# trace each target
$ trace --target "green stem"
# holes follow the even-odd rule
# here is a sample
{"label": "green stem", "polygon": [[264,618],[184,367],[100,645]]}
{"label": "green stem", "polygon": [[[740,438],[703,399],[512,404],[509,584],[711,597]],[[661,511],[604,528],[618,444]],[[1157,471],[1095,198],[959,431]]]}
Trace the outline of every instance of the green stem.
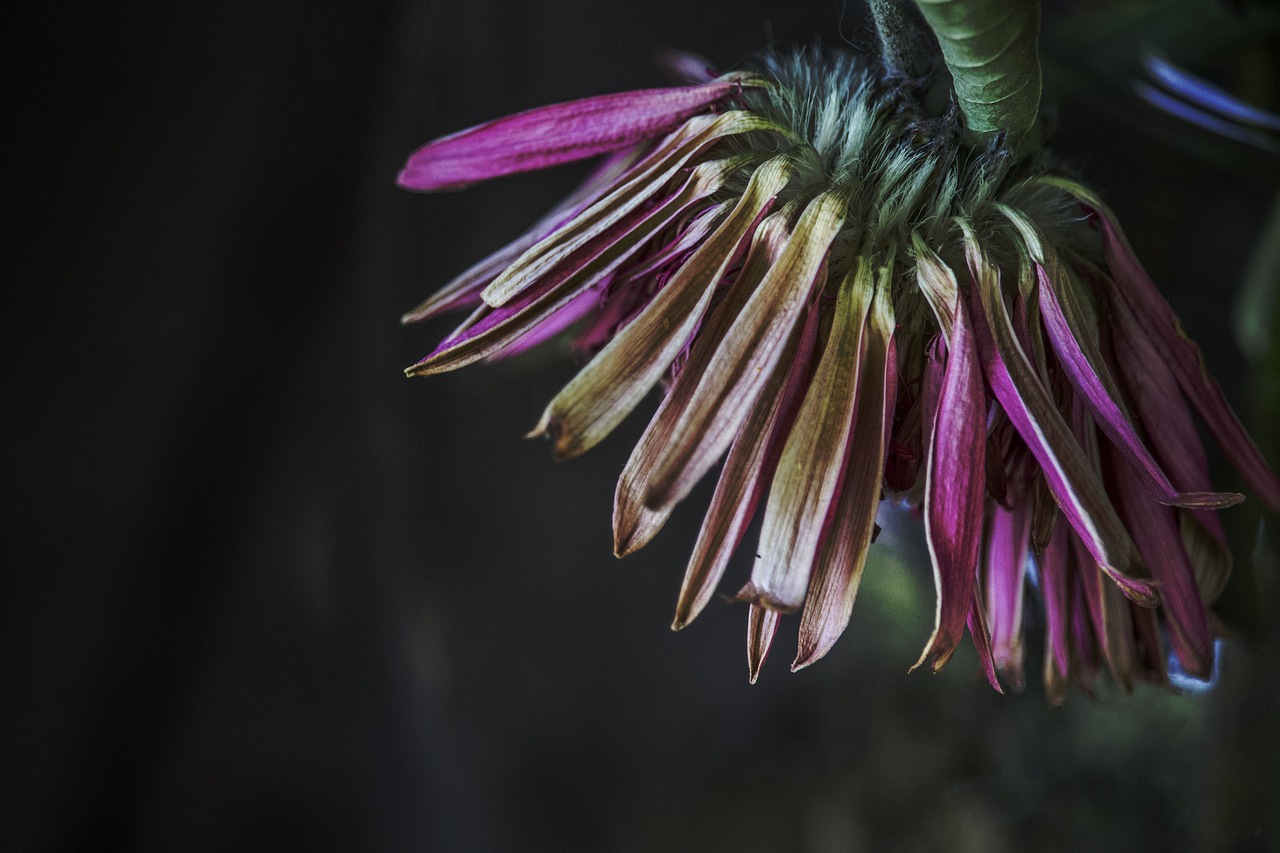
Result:
{"label": "green stem", "polygon": [[1039,0],[915,0],[926,22],[937,37],[947,66],[952,75],[957,99],[971,144],[980,145],[1003,132],[1015,149],[1035,143],[1041,88],[1041,71],[1038,56],[1040,13]]}
{"label": "green stem", "polygon": [[880,39],[882,60],[889,76],[910,79],[922,78],[928,70],[929,60],[927,38],[917,15],[907,6],[908,0],[868,0],[868,5]]}

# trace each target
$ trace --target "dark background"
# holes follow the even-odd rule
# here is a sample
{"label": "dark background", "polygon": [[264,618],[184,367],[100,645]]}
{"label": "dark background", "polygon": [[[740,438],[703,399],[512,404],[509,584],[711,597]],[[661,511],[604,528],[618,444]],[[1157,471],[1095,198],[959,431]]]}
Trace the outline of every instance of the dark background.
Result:
{"label": "dark background", "polygon": [[[618,564],[609,551],[611,486],[644,422],[639,415],[588,457],[556,466],[546,446],[520,439],[574,366],[554,344],[516,361],[410,383],[400,373],[451,328],[451,318],[402,330],[396,318],[459,270],[512,237],[570,187],[581,166],[511,178],[458,194],[417,196],[392,187],[403,156],[425,140],[510,111],[589,94],[663,84],[651,58],[658,47],[690,48],[727,67],[765,45],[871,43],[859,4],[650,0],[632,3],[232,2],[52,5],[6,13],[6,287],[0,689],[0,848],[7,850],[1276,850],[1280,701],[1274,525],[1251,501],[1228,518],[1237,539],[1237,575],[1222,607],[1238,634],[1224,646],[1218,684],[1208,693],[1106,692],[1050,711],[1038,690],[1038,640],[1031,639],[1029,691],[1001,698],[976,678],[974,657],[961,653],[939,677],[905,673],[929,633],[933,594],[914,519],[898,518],[879,545],[849,632],[825,662],[794,677],[783,666],[794,636],[786,625],[758,686],[746,685],[742,609],[718,604],[680,635],[666,629],[700,512],[691,505],[649,549]],[[1276,156],[1190,128],[1141,104],[1129,91],[1145,43],[1270,109],[1279,107],[1275,7],[1183,2],[1049,6],[1044,63],[1057,149],[1106,194],[1272,460],[1277,460],[1278,347],[1247,363],[1232,339],[1232,305],[1263,234],[1280,178]]]}

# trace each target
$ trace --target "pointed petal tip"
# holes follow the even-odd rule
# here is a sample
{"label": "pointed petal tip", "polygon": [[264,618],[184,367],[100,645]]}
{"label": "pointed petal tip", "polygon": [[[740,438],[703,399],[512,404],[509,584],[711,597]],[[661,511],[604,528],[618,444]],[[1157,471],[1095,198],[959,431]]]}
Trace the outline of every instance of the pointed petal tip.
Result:
{"label": "pointed petal tip", "polygon": [[795,659],[790,666],[790,672],[796,673],[814,664],[823,658],[829,652],[830,648],[823,648],[816,645],[810,644],[800,648]]}
{"label": "pointed petal tip", "polygon": [[621,536],[616,531],[614,542],[613,551],[616,558],[621,559],[639,551],[645,543],[636,541],[633,531],[624,532]]}
{"label": "pointed petal tip", "polygon": [[755,605],[779,614],[791,614],[797,612],[800,608],[799,604],[789,604],[778,599],[775,595],[752,582],[748,582],[736,595],[729,597],[730,601]]}
{"label": "pointed petal tip", "polygon": [[699,615],[700,611],[693,608],[693,601],[687,601],[683,596],[678,600],[672,622],[670,627],[673,632],[680,631],[687,627]]}
{"label": "pointed petal tip", "polygon": [[543,417],[534,428],[525,434],[525,439],[532,439],[553,438],[550,427],[545,415]]}

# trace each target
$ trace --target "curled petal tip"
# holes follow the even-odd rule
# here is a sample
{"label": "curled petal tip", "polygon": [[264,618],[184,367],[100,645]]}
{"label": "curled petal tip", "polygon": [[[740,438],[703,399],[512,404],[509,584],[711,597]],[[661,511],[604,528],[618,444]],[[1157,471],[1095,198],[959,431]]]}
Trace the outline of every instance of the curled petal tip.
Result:
{"label": "curled petal tip", "polygon": [[1159,606],[1161,599],[1157,589],[1159,581],[1135,578],[1107,565],[1099,563],[1099,567],[1119,588],[1126,597],[1136,604],[1144,608],[1153,609]]}
{"label": "curled petal tip", "polygon": [[1222,509],[1238,505],[1245,500],[1244,495],[1239,493],[1199,492],[1181,492],[1177,500],[1166,505],[1192,509]]}
{"label": "curled petal tip", "polygon": [[799,605],[793,605],[780,600],[772,593],[749,581],[738,593],[730,598],[731,601],[756,605],[771,612],[783,614],[794,613],[799,609]]}
{"label": "curled petal tip", "polygon": [[954,652],[954,647],[949,649],[939,649],[935,650],[930,647],[926,649],[918,661],[909,668],[908,673],[912,673],[922,666],[928,664],[929,671],[934,674],[939,673],[948,663]]}

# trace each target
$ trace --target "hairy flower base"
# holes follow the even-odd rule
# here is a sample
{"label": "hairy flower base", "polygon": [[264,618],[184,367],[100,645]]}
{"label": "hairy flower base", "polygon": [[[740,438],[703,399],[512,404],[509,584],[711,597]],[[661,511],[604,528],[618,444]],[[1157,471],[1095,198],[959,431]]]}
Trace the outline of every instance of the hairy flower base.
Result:
{"label": "hairy flower base", "polygon": [[[1041,160],[1018,160],[998,145],[980,152],[963,145],[954,117],[929,115],[917,93],[884,82],[853,57],[802,54],[717,78],[686,60],[691,85],[592,98],[512,115],[430,143],[411,156],[399,180],[407,189],[438,190],[608,152],[584,185],[512,244],[468,270],[405,317],[406,322],[469,307],[471,317],[408,373],[421,376],[517,354],[576,325],[585,367],[548,406],[534,433],[552,437],[558,457],[577,456],[602,439],[660,382],[667,392],[618,481],[614,517],[616,552],[624,556],[648,543],[695,484],[722,460],[719,479],[680,592],[673,628],[684,627],[707,605],[754,515],[764,513],[751,579],[736,596],[749,606],[748,663],[754,681],[784,613],[799,613],[798,670],[825,655],[848,624],[882,499],[904,501],[923,515],[937,590],[936,626],[917,664],[941,669],[968,630],[993,687],[1023,684],[1022,605],[1026,594],[1042,595],[1047,633],[1044,679],[1051,699],[1060,701],[1070,683],[1089,691],[1104,665],[1119,684],[1166,680],[1166,642],[1186,672],[1205,678],[1211,669],[1213,632],[1207,611],[1231,571],[1226,538],[1214,511],[1243,498],[1213,491],[1191,410],[1197,411],[1253,492],[1280,510],[1280,485],[1205,370],[1199,352],[1137,262],[1112,214],[1097,197]],[[1032,593],[1026,579],[1030,557],[1039,577]]]}

